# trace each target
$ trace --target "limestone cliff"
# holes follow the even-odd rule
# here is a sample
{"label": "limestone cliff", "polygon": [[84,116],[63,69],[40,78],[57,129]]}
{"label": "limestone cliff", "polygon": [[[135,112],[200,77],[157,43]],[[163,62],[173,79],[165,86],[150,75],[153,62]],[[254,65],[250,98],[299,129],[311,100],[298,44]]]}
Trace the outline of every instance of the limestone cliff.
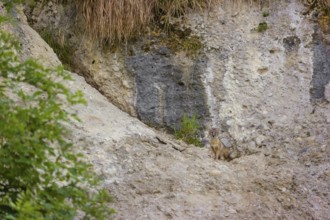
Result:
{"label": "limestone cliff", "polygon": [[[198,114],[204,123],[222,127],[222,131],[241,143],[250,141],[254,133],[271,128],[269,124],[281,126],[303,118],[314,110],[313,104],[326,101],[325,94],[329,79],[329,50],[328,33],[320,28],[327,29],[328,22],[319,23],[311,14],[305,14],[305,6],[299,1],[283,1],[266,3],[261,5],[242,2],[238,5],[228,4],[227,0],[205,12],[188,16],[180,25],[178,29],[191,31],[190,36],[198,36],[204,47],[197,56],[191,57],[168,47],[160,37],[150,33],[144,38],[117,48],[100,46],[80,31],[80,18],[72,19],[77,12],[72,4],[61,5],[50,2],[46,5],[41,4],[28,13],[30,23],[40,32],[51,29],[71,47],[70,51],[76,71],[83,76],[118,107],[148,124],[156,127],[177,128],[183,113]],[[266,30],[259,29],[265,24]]]}
{"label": "limestone cliff", "polygon": [[[70,18],[75,9],[68,5],[47,4],[28,13],[30,22],[40,31],[49,25],[63,35],[72,48],[76,71],[85,76],[88,82],[102,92],[103,96],[80,76],[73,74],[76,80],[70,87],[82,90],[89,101],[89,106],[75,109],[82,120],[81,124],[72,125],[72,140],[79,146],[87,146],[81,150],[95,166],[95,170],[102,176],[104,185],[116,198],[114,206],[118,213],[116,218],[123,219],[328,219],[330,170],[329,160],[330,144],[329,23],[325,25],[311,15],[303,15],[304,7],[298,0],[273,2],[265,6],[243,4],[239,6],[222,4],[205,13],[191,14],[182,25],[203,41],[204,49],[194,58],[172,51],[151,35],[116,51],[99,47],[74,28],[75,24]],[[221,127],[223,136],[239,146],[246,154],[232,162],[214,161],[208,148],[198,148],[175,141],[171,137],[154,130],[115,107],[108,99],[127,112],[149,124],[174,128],[184,112],[199,113],[206,123]],[[18,33],[24,47],[38,49],[37,54],[44,54],[43,58],[56,62],[51,49],[39,37],[26,23],[19,23]],[[258,26],[267,24],[266,30],[260,30]],[[29,49],[25,49],[25,56],[29,55]],[[54,20],[44,19],[52,15]]]}

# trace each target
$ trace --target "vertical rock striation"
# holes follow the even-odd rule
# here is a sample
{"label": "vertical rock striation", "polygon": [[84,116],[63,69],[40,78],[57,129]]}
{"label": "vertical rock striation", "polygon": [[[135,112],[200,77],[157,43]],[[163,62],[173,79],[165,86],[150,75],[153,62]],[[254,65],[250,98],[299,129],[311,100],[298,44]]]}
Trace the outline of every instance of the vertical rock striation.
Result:
{"label": "vertical rock striation", "polygon": [[313,36],[314,43],[313,52],[314,50],[313,61],[314,65],[313,66],[313,75],[311,83],[311,90],[310,88],[311,100],[313,102],[329,102],[330,100],[326,100],[325,93],[325,89],[326,85],[330,83],[330,16],[325,16],[320,18],[318,23],[315,24],[315,32]]}

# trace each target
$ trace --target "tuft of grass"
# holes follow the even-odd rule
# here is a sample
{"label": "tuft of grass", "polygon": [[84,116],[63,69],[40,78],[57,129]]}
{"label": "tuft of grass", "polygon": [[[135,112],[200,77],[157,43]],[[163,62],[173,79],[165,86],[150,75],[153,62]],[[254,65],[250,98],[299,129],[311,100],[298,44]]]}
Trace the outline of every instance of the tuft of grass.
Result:
{"label": "tuft of grass", "polygon": [[82,0],[77,1],[78,11],[83,18],[84,25],[89,33],[94,37],[94,39],[102,42],[111,44],[126,41],[143,32],[146,26],[151,22],[162,25],[165,29],[168,28],[171,23],[173,17],[178,17],[183,16],[191,9],[193,10],[206,8],[220,0],[100,0],[96,1],[92,0]]}
{"label": "tuft of grass", "polygon": [[53,34],[57,32],[56,31],[51,29],[52,28],[45,28],[40,34],[41,36],[54,51],[63,64],[64,68],[70,70],[72,66],[73,60],[72,53],[73,55],[72,49],[73,49],[66,41],[63,33],[59,32],[57,33],[59,34]]}
{"label": "tuft of grass", "polygon": [[200,126],[200,125],[197,119],[196,115],[192,116],[193,117],[188,117],[187,114],[184,114],[182,118],[181,125],[180,129],[176,130],[175,131],[175,136],[176,138],[184,141],[189,144],[192,144],[199,147],[201,146],[201,143],[198,137],[198,130]]}
{"label": "tuft of grass", "polygon": [[84,23],[88,31],[93,37],[102,42],[113,43],[125,41],[140,33],[143,28],[152,20],[152,11],[156,0],[100,0],[96,1],[92,0],[81,0],[77,2],[79,11],[84,19]]}
{"label": "tuft of grass", "polygon": [[261,33],[262,32],[266,31],[268,28],[268,24],[266,22],[263,22],[259,23],[259,24],[257,28],[257,32]]}
{"label": "tuft of grass", "polygon": [[328,0],[323,0],[321,5],[321,9],[323,13],[324,16],[328,16],[329,18],[330,14],[330,1]]}

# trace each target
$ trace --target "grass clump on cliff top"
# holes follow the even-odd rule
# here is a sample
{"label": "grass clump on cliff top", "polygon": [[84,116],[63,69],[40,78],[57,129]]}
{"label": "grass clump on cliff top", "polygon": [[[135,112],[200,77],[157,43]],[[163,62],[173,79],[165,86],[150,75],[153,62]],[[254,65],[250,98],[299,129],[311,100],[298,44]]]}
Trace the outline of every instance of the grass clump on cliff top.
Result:
{"label": "grass clump on cliff top", "polygon": [[156,24],[163,24],[165,28],[167,27],[173,17],[184,16],[189,9],[200,9],[205,8],[219,0],[100,0],[96,1],[92,0],[79,0],[81,1],[76,1],[78,6],[79,12],[84,19],[84,25],[89,33],[102,42],[107,42],[112,43],[126,41],[143,32],[146,26],[152,22]]}
{"label": "grass clump on cliff top", "polygon": [[154,0],[100,0],[96,1],[92,0],[81,0],[77,2],[79,10],[84,19],[84,24],[88,32],[97,39],[104,42],[118,42],[128,40],[138,33],[151,21],[154,2]]}

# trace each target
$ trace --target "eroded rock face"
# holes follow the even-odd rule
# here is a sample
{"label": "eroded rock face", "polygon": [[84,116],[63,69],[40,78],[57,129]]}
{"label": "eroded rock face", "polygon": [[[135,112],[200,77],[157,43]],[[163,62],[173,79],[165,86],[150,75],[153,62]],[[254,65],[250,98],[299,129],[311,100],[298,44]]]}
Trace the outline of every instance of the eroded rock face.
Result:
{"label": "eroded rock face", "polygon": [[114,104],[124,111],[136,117],[136,110],[135,106],[136,94],[135,76],[128,71],[125,65],[125,54],[117,53],[112,53],[109,51],[103,50],[99,47],[87,41],[84,41],[82,46],[78,48],[75,54],[76,71],[85,77],[87,81],[101,92]]}
{"label": "eroded rock face", "polygon": [[[129,43],[122,48],[116,48],[102,47],[93,41],[87,36],[77,30],[79,23],[67,18],[76,13],[75,8],[69,5],[64,6],[55,4],[51,1],[48,4],[38,7],[31,11],[27,10],[30,14],[30,20],[34,27],[40,31],[50,26],[58,30],[72,47],[75,70],[79,73],[84,76],[87,81],[101,92],[113,103],[121,109],[138,118],[145,123],[157,127],[164,127],[170,130],[176,129],[180,125],[183,114],[194,115],[198,116],[202,122],[206,121],[209,116],[208,106],[206,104],[206,98],[205,89],[202,80],[207,63],[207,59],[205,55],[201,55],[196,58],[191,58],[182,53],[175,54],[158,39],[154,40],[139,41],[134,44]],[[49,24],[43,17],[51,16],[52,12],[56,16],[49,20]],[[152,49],[148,51],[144,49],[147,44],[153,44]]]}
{"label": "eroded rock face", "polygon": [[[328,47],[320,37],[321,33],[314,30],[320,25],[314,22],[312,17],[301,15],[304,8],[299,1],[293,1],[287,2],[283,1],[275,3],[265,4],[261,7],[244,4],[237,6],[223,4],[213,10],[207,15],[193,15],[187,19],[189,27],[203,39],[206,47],[205,52],[208,58],[208,64],[213,79],[209,82],[215,102],[211,112],[215,119],[215,124],[221,127],[224,135],[232,136],[239,145],[252,151],[264,146],[269,148],[278,141],[286,138],[291,128],[306,123],[316,108],[311,100],[324,98],[324,87],[328,82],[329,71],[328,67],[329,61]],[[326,103],[320,110],[324,116],[317,116],[324,122],[328,120],[324,115],[330,108]],[[262,32],[258,32],[258,26],[262,23],[267,23],[268,29]],[[266,11],[269,16],[264,16]]]}
{"label": "eroded rock face", "polygon": [[[60,31],[64,26],[68,42],[72,44],[76,71],[85,76],[88,81],[118,107],[148,124],[158,127],[177,128],[183,113],[198,114],[204,123],[221,128],[223,135],[240,145],[246,144],[253,148],[259,144],[263,136],[271,136],[275,126],[280,130],[296,121],[303,121],[305,117],[313,111],[315,100],[325,100],[325,87],[329,82],[329,57],[326,31],[320,31],[319,24],[312,19],[312,15],[303,15],[304,6],[298,1],[252,5],[243,3],[238,6],[224,2],[207,13],[194,14],[186,20],[185,26],[202,39],[205,48],[199,57],[192,59],[180,53],[175,53],[159,42],[150,39],[148,44],[143,40],[128,44],[122,49],[102,48],[78,31],[79,24],[70,19],[76,13],[75,8],[69,5],[64,7],[51,3],[31,13],[31,20],[37,28],[45,27],[46,20],[41,17],[50,16],[52,10],[55,15],[51,20],[51,26],[57,26]],[[258,25],[266,23],[268,28],[258,33]],[[152,50],[144,50],[145,45],[153,43]],[[321,30],[325,30],[323,21]]]}
{"label": "eroded rock face", "polygon": [[[178,126],[184,113],[191,115],[203,116],[202,118],[208,117],[208,105],[207,107],[202,77],[207,61],[205,57],[201,57],[194,62],[188,58],[178,56],[164,57],[163,54],[152,52],[150,53],[141,53],[127,58],[126,63],[129,70],[134,73],[136,85],[136,102],[137,116],[145,123],[156,126],[164,126],[168,128],[179,128]],[[185,63],[183,59],[187,59]]]}
{"label": "eroded rock face", "polygon": [[119,52],[115,52],[117,48],[102,48],[99,44],[94,42],[92,38],[84,32],[83,28],[79,26],[82,18],[76,17],[77,13],[75,5],[71,2],[67,2],[64,4],[59,4],[55,1],[50,0],[46,3],[40,2],[36,2],[34,8],[27,8],[25,9],[30,25],[42,35],[44,31],[48,32],[52,32],[51,36],[54,36],[55,41],[60,44],[64,43],[70,49],[68,57],[74,71],[84,76],[87,81],[101,92],[113,103],[124,111],[136,117],[135,102],[135,83],[134,76],[127,72],[125,65],[125,57],[127,53],[125,49]]}
{"label": "eroded rock face", "polygon": [[315,26],[314,42],[314,46],[313,51],[314,51],[313,62],[314,63],[313,70],[313,77],[311,83],[311,90],[310,88],[311,100],[313,102],[324,102],[329,103],[330,100],[327,100],[325,96],[325,87],[330,81],[330,64],[329,60],[330,56],[330,20],[329,16],[321,16],[318,23]]}
{"label": "eroded rock face", "polygon": [[[245,36],[237,30],[240,35],[231,35],[232,39],[247,42],[250,49],[235,47],[235,43],[230,43],[229,36],[217,39],[225,41],[221,47],[211,47],[213,38],[207,40],[210,44],[206,68],[207,77],[203,81],[209,85],[210,99],[207,103],[215,106],[211,115],[220,122],[221,128],[240,140],[240,137],[246,138],[247,142],[242,141],[242,147],[256,149],[253,154],[245,155],[230,162],[212,160],[211,149],[188,146],[152,129],[117,108],[80,76],[73,74],[75,81],[68,84],[72,90],[81,89],[88,102],[88,106],[77,106],[73,109],[81,119],[81,123],[71,124],[72,140],[76,146],[84,146],[79,149],[94,166],[96,172],[101,175],[103,187],[107,188],[116,200],[111,206],[117,210],[116,219],[300,219],[329,219],[330,184],[330,113],[328,104],[316,105],[310,104],[309,85],[313,77],[312,45],[308,44],[312,38],[308,21],[297,20],[305,28],[296,32],[278,36],[278,41],[273,39],[267,31],[260,36],[253,32]],[[38,50],[30,54],[36,59],[42,53],[45,63],[59,63],[53,52],[37,34],[25,23],[16,23],[20,26],[11,29],[21,38],[25,58],[29,56],[28,47]],[[246,31],[261,21],[257,20],[247,21],[248,16],[257,14],[260,9],[244,10],[242,15],[234,13],[225,20],[219,18],[225,14],[210,14],[210,18],[219,19],[221,25],[240,19],[243,25],[249,25]],[[295,12],[294,0],[288,5],[278,6],[281,11],[279,18],[286,19],[286,15]],[[283,44],[283,39],[292,36],[299,38],[301,42],[291,44],[296,49],[288,51]],[[326,83],[324,91],[325,100],[330,98],[330,86]],[[214,33],[208,36],[217,36],[217,29],[213,28]],[[279,25],[284,32],[288,27]],[[305,57],[296,57],[300,54],[309,55]],[[179,76],[185,72],[180,68]],[[202,28],[202,24],[194,28]]]}
{"label": "eroded rock face", "polygon": [[[205,49],[197,59],[192,59],[179,53],[175,54],[169,49],[154,42],[154,49],[147,51],[143,50],[143,41],[126,45],[125,49],[114,51],[107,48],[102,49],[87,37],[83,37],[75,28],[76,24],[66,25],[66,29],[75,34],[68,40],[73,43],[75,49],[74,54],[77,71],[84,75],[88,82],[94,86],[120,108],[148,124],[158,127],[177,128],[183,113],[198,114],[202,121],[222,129],[223,135],[229,137],[240,145],[244,143],[253,148],[261,143],[262,136],[271,136],[274,125],[280,130],[295,121],[301,121],[314,110],[311,101],[325,99],[324,89],[329,81],[329,52],[324,40],[319,37],[318,24],[307,16],[302,15],[303,5],[298,1],[275,3],[263,6],[243,4],[236,6],[223,3],[213,9],[207,14],[195,14],[188,18],[185,25],[191,29],[193,34],[203,39]],[[52,21],[52,25],[70,23],[64,16],[75,12],[74,7],[56,8],[56,4],[49,4],[44,10],[38,9],[36,13],[44,16],[46,11],[54,10],[58,21]],[[268,30],[257,32],[260,23],[267,23]],[[36,19],[35,26],[42,27],[45,19]],[[266,11],[269,15],[264,17]],[[62,17],[58,16],[62,11]]]}

